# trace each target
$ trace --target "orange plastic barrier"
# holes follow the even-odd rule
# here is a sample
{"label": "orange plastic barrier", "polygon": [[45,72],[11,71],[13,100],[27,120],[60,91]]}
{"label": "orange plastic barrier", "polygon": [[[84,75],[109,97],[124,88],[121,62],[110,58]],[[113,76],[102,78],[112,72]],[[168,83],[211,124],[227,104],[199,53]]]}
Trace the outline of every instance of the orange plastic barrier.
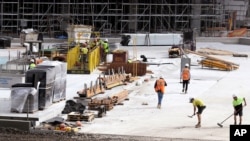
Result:
{"label": "orange plastic barrier", "polygon": [[239,29],[233,30],[232,32],[228,33],[228,37],[240,37],[244,36],[247,32],[247,28],[241,28]]}

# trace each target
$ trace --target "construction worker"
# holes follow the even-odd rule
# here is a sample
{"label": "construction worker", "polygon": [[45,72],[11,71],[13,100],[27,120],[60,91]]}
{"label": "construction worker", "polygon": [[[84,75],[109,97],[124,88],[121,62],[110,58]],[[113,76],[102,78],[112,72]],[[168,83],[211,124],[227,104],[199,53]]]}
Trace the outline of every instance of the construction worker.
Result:
{"label": "construction worker", "polygon": [[103,53],[102,56],[103,54],[102,59],[105,63],[106,62],[106,58],[108,53],[109,53],[109,48],[108,39],[105,39],[103,43],[102,41],[102,49]]}
{"label": "construction worker", "polygon": [[239,125],[243,124],[242,123],[243,109],[243,103],[244,101],[244,106],[248,105],[247,104],[246,101],[244,97],[238,97],[238,96],[234,94],[233,97],[233,102],[232,102],[234,109],[234,125],[238,124],[237,123],[237,116],[239,116]]}
{"label": "construction worker", "polygon": [[[193,115],[192,116],[196,115],[197,114],[198,122],[195,126],[195,128],[200,128],[201,126],[201,115],[203,111],[206,107],[203,101],[199,99],[192,98],[191,97],[189,102],[193,104]],[[196,111],[196,109],[198,109],[197,113]]]}
{"label": "construction worker", "polygon": [[36,66],[35,59],[30,59],[30,62],[28,70],[29,68],[29,70],[35,68]]}
{"label": "construction worker", "polygon": [[158,97],[158,101],[157,108],[160,109],[161,108],[161,104],[163,97],[163,95],[165,91],[165,86],[167,86],[167,84],[165,80],[164,80],[162,76],[160,76],[158,80],[157,79],[154,85],[154,88],[157,93]]}
{"label": "construction worker", "polygon": [[183,85],[182,92],[184,92],[184,90],[186,94],[187,93],[189,81],[190,81],[190,73],[189,64],[185,64],[185,66],[182,71],[181,76],[182,81]]}
{"label": "construction worker", "polygon": [[87,63],[87,57],[88,51],[87,44],[83,43],[82,45],[81,52],[81,62],[85,69],[85,63]]}
{"label": "construction worker", "polygon": [[97,37],[96,36],[93,40],[93,41],[90,42],[90,48],[92,49],[99,45]]}

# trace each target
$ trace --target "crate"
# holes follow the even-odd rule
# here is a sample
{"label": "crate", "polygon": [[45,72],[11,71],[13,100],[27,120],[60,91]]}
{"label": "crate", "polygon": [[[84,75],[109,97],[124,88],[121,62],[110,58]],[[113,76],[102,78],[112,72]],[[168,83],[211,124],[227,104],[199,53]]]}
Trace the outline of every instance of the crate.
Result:
{"label": "crate", "polygon": [[112,52],[113,54],[113,62],[116,63],[121,63],[119,62],[123,63],[126,63],[128,59],[128,52],[126,51],[116,51]]}
{"label": "crate", "polygon": [[78,112],[72,112],[68,114],[67,119],[69,121],[86,121],[90,122],[94,120],[95,117],[93,112],[85,112],[82,114]]}

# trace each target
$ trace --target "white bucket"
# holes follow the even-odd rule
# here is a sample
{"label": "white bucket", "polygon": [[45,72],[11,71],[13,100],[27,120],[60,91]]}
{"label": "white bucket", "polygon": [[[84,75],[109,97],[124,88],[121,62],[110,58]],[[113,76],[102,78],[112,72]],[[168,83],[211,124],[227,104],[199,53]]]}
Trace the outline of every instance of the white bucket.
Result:
{"label": "white bucket", "polygon": [[113,61],[113,54],[107,54],[106,57],[106,62],[108,63],[112,63]]}

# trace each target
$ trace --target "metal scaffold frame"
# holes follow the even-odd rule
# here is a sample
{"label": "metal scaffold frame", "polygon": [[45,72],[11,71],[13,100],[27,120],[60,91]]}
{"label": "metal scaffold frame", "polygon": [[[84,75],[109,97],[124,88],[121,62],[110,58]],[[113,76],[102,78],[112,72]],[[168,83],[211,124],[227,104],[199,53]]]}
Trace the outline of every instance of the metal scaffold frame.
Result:
{"label": "metal scaffold frame", "polygon": [[65,30],[68,24],[77,24],[90,25],[94,27],[94,30],[100,32],[102,36],[106,36],[119,35],[123,33],[156,33],[181,32],[184,30],[196,28],[201,36],[217,36],[212,29],[218,29],[218,27],[224,27],[223,29],[229,30],[229,18],[235,11],[237,16],[232,27],[237,28],[241,26],[245,23],[249,23],[250,10],[249,2],[244,0],[235,2],[232,0],[177,0],[173,1],[163,0],[132,0],[128,1],[122,0],[41,0],[37,1],[25,0],[0,0],[0,35],[5,35],[18,36],[20,32],[23,28],[31,28],[36,29],[40,32],[50,37],[55,37],[59,35],[66,34]]}

